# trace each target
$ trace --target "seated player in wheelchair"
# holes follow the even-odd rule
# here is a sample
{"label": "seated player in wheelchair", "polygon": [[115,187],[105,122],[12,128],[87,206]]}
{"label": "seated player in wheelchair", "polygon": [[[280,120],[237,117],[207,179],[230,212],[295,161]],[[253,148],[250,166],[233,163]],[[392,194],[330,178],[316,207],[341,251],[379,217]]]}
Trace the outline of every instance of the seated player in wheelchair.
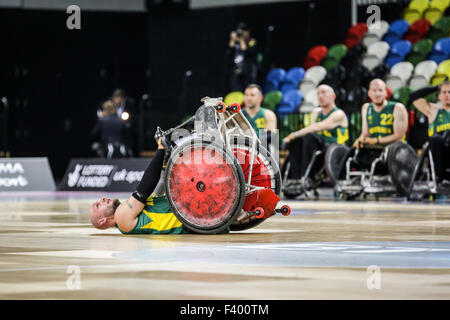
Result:
{"label": "seated player in wheelchair", "polygon": [[408,124],[407,110],[403,104],[387,100],[386,83],[380,79],[373,79],[370,83],[368,93],[371,102],[363,104],[361,111],[362,117],[361,135],[355,141],[352,148],[342,163],[338,182],[335,187],[335,193],[353,197],[363,193],[391,193],[400,190],[404,194],[409,184],[409,180],[418,157],[413,149],[404,142]]}
{"label": "seated player in wheelchair", "polygon": [[[410,100],[415,107],[427,117],[428,121],[428,140],[426,144],[431,154],[433,167],[435,174],[435,178],[438,185],[439,193],[448,193],[450,186],[450,161],[448,160],[450,156],[450,81],[446,80],[437,86],[423,88],[415,91],[410,94]],[[438,99],[441,105],[434,103],[428,102],[424,97],[435,92],[438,91]]]}
{"label": "seated player in wheelchair", "polygon": [[323,161],[325,152],[329,145],[333,143],[344,144],[348,139],[348,120],[344,111],[337,107],[335,103],[336,95],[333,89],[327,85],[320,85],[317,89],[319,107],[313,110],[311,118],[311,125],[289,134],[283,141],[283,145],[287,146],[289,151],[289,155],[284,164],[282,171],[286,183],[283,188],[284,193],[286,197],[295,197],[317,187],[320,183],[317,174],[324,166]]}

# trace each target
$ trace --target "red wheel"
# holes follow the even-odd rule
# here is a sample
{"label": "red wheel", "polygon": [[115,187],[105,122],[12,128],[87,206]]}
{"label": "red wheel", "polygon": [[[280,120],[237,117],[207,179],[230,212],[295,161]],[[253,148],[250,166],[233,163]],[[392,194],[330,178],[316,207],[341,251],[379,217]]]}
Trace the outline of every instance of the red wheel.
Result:
{"label": "red wheel", "polygon": [[258,211],[260,212],[256,214],[255,217],[258,219],[260,219],[264,217],[264,209],[260,207],[255,208],[253,211]]}
{"label": "red wheel", "polygon": [[229,151],[215,144],[204,141],[196,141],[192,139],[187,141],[174,150],[167,165],[166,172],[166,194],[172,209],[177,217],[187,228],[200,233],[217,233],[228,227],[242,208],[245,192],[242,172],[235,159]]}
{"label": "red wheel", "polygon": [[255,155],[252,166],[250,166],[252,156],[253,156],[251,149],[251,142],[249,138],[239,137],[233,137],[231,140],[231,148],[236,158],[242,169],[246,184],[249,180],[250,170],[251,168],[251,174],[250,185],[259,187],[270,188],[277,194],[279,194],[281,186],[281,178],[277,163],[275,161],[271,156],[269,151],[258,143],[256,145]]}
{"label": "red wheel", "polygon": [[232,113],[236,113],[240,112],[241,108],[240,104],[238,103],[233,103],[231,104],[230,104],[229,108]]}
{"label": "red wheel", "polygon": [[283,205],[281,208],[281,214],[285,216],[286,216],[290,215],[291,211],[291,208],[287,205]]}
{"label": "red wheel", "polygon": [[223,102],[218,102],[215,106],[216,111],[220,113],[224,112],[225,111],[227,107],[225,103]]}
{"label": "red wheel", "polygon": [[[270,188],[278,195],[281,189],[281,175],[276,162],[267,149],[258,143],[257,142],[255,150],[255,156],[253,162],[250,184],[259,187]],[[245,183],[248,183],[248,179],[250,174],[250,162],[252,155],[252,142],[248,137],[233,136],[230,141],[233,152],[244,173]],[[230,226],[230,230],[235,231],[240,231],[252,228],[264,221],[264,219],[256,219],[245,223],[234,223]]]}

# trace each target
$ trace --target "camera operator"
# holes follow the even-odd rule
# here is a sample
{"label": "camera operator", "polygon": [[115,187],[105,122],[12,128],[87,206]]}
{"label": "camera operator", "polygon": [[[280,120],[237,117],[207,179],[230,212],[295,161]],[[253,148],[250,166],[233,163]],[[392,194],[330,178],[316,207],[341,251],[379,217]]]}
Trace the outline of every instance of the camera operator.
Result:
{"label": "camera operator", "polygon": [[257,61],[256,63],[257,51],[256,40],[251,37],[250,30],[244,21],[238,24],[236,31],[231,31],[230,36],[228,52],[229,60],[229,74],[228,91],[243,91],[246,86],[257,81]]}

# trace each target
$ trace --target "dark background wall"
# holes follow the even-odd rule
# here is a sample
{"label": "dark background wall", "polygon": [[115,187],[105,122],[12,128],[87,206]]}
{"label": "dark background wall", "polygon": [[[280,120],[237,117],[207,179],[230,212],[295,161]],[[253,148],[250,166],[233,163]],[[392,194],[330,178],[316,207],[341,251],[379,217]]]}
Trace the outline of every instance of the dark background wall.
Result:
{"label": "dark background wall", "polygon": [[[71,157],[92,157],[90,131],[96,120],[96,110],[104,100],[110,96],[114,88],[121,87],[138,102],[144,93],[150,94],[151,104],[147,106],[144,121],[146,129],[145,149],[154,149],[153,134],[158,124],[164,129],[179,123],[182,118],[193,113],[204,96],[224,96],[226,71],[225,54],[230,31],[242,20],[248,23],[264,57],[265,67],[274,66],[288,68],[300,65],[308,50],[314,45],[323,44],[327,46],[342,42],[351,23],[350,0],[336,1],[307,1],[196,10],[161,11],[153,10],[148,13],[81,12],[81,30],[67,30],[66,25],[67,14],[63,11],[44,11],[0,9],[0,29],[2,33],[0,96],[7,96],[10,102],[9,147],[13,156],[48,156],[56,178],[60,179]],[[360,22],[368,19],[363,7],[359,9]],[[275,26],[269,44],[267,30],[270,25]],[[187,70],[192,72],[191,77],[184,77]]]}
{"label": "dark background wall", "polygon": [[135,13],[81,12],[81,30],[67,30],[66,21],[69,15],[64,11],[2,10],[0,12],[0,24],[2,44],[0,64],[1,74],[0,95],[8,98],[10,106],[9,123],[9,148],[13,157],[30,156],[44,156],[49,157],[50,164],[57,179],[61,177],[71,157],[91,156],[90,146],[91,142],[90,131],[96,120],[96,111],[100,104],[110,95],[115,87],[122,87],[133,96],[141,95],[147,88],[146,73],[148,61],[147,40],[147,15]]}

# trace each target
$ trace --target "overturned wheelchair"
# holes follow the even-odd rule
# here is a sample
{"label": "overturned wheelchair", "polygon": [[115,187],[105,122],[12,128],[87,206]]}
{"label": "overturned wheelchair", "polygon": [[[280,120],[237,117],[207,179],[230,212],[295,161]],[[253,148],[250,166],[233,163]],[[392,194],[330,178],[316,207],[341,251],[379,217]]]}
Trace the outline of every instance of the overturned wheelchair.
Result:
{"label": "overturned wheelchair", "polygon": [[194,232],[208,234],[219,233],[228,228],[232,231],[240,231],[254,227],[276,213],[290,215],[290,206],[275,207],[280,200],[281,178],[277,163],[267,149],[263,146],[249,123],[240,111],[239,104],[224,105],[221,98],[206,97],[201,100],[203,103],[198,109],[193,117],[176,127],[162,133],[162,142],[169,156],[163,176],[166,196],[175,215],[186,227]]}
{"label": "overturned wheelchair", "polygon": [[[354,199],[358,197],[366,198],[372,194],[376,198],[384,196],[392,197],[396,196],[405,197],[409,199],[421,199],[425,197],[434,198],[437,192],[437,185],[432,155],[427,142],[423,147],[420,157],[410,145],[400,142],[396,142],[386,146],[366,146],[361,149],[351,148],[341,145],[330,145],[330,157],[333,153],[346,154],[343,158],[326,161],[326,164],[334,164],[333,172],[335,177],[334,196],[340,199]],[[375,152],[377,156],[370,158],[369,163],[363,164],[364,152]]]}

